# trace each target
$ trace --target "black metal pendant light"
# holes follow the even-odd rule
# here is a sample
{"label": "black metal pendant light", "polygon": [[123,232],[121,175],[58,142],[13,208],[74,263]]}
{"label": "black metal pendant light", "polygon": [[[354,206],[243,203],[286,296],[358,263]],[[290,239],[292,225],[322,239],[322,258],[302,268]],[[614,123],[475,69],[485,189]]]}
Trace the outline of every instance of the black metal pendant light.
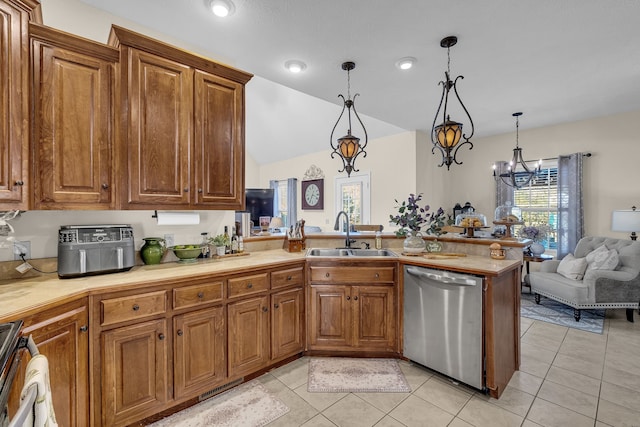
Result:
{"label": "black metal pendant light", "polygon": [[[366,158],[366,153],[364,149],[366,147],[368,140],[367,132],[355,108],[355,99],[359,94],[355,94],[352,101],[350,93],[350,71],[355,68],[355,62],[344,62],[341,68],[347,72],[347,85],[348,93],[346,100],[342,94],[338,95],[343,101],[343,107],[339,117],[331,132],[330,140],[330,144],[333,151],[331,154],[332,159],[337,154],[341,159],[343,163],[343,168],[338,172],[346,172],[349,177],[352,171],[358,172],[359,170],[355,168],[355,162],[357,157],[361,154]],[[347,135],[337,139],[336,145],[334,143],[334,132],[344,113],[347,109],[348,124]],[[360,139],[352,134],[352,118],[351,113],[352,109],[364,133],[364,141],[362,144]]]}
{"label": "black metal pendant light", "polygon": [[506,172],[501,173],[497,175],[494,167],[494,177],[497,181],[498,176],[505,184],[515,188],[520,188],[526,186],[540,170],[541,166],[541,161],[538,161],[533,168],[528,166],[522,155],[522,150],[519,146],[519,117],[524,113],[520,112],[516,112],[511,115],[516,118],[516,146],[513,150],[513,155]]}
{"label": "black metal pendant light", "polygon": [[[474,125],[471,117],[466,107],[461,100],[457,90],[457,83],[459,79],[465,78],[461,74],[452,81],[450,77],[450,48],[457,43],[457,37],[453,36],[448,36],[441,40],[440,46],[447,49],[447,70],[445,73],[445,80],[438,82],[443,87],[440,102],[435,116],[433,122],[431,134],[431,139],[433,146],[432,151],[435,155],[436,147],[442,155],[442,161],[439,167],[446,165],[449,170],[451,163],[462,164],[456,157],[458,149],[468,143],[470,151],[474,146],[470,140],[474,132]],[[452,88],[457,99],[465,113],[470,123],[470,132],[468,135],[462,131],[463,127],[462,123],[451,120],[449,114],[449,94]],[[442,111],[442,123],[436,126],[436,122]]]}

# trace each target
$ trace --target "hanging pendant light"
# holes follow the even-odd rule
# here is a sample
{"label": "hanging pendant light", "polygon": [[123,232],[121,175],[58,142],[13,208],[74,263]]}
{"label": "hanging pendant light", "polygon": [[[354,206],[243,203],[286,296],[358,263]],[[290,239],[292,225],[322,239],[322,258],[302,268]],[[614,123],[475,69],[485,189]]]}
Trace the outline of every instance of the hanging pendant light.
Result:
{"label": "hanging pendant light", "polygon": [[493,175],[496,180],[499,178],[506,184],[515,188],[520,188],[526,186],[540,170],[542,161],[537,161],[533,169],[528,166],[522,155],[522,150],[519,146],[519,117],[524,113],[520,112],[516,112],[511,115],[516,118],[516,146],[513,150],[513,154],[512,159],[509,163],[508,169],[505,173],[496,174],[496,166],[494,165],[494,170]]}
{"label": "hanging pendant light", "polygon": [[[352,171],[358,172],[359,170],[355,168],[355,162],[357,157],[361,154],[366,158],[366,153],[364,150],[367,144],[368,140],[367,132],[355,108],[355,98],[360,94],[355,94],[352,101],[350,93],[350,71],[355,68],[355,62],[346,62],[342,64],[342,69],[347,71],[347,96],[346,100],[342,94],[338,95],[343,101],[343,107],[339,117],[331,132],[330,140],[330,144],[333,151],[331,154],[332,159],[337,154],[341,159],[343,163],[343,169],[338,172],[346,172],[349,177]],[[337,139],[337,143],[334,145],[334,132],[344,113],[347,109],[348,124],[347,135]],[[351,113],[352,109],[364,133],[364,141],[362,144],[360,139],[352,134],[352,126]]]}
{"label": "hanging pendant light", "polygon": [[[460,98],[457,89],[457,80],[465,77],[460,75],[452,81],[450,78],[450,48],[457,43],[457,37],[453,36],[448,36],[441,40],[440,46],[447,49],[447,70],[445,73],[445,80],[438,83],[443,86],[441,99],[435,116],[433,122],[431,134],[431,140],[433,145],[432,152],[435,154],[436,147],[442,155],[442,161],[439,167],[446,164],[448,171],[452,163],[461,164],[456,157],[458,149],[466,144],[470,145],[469,149],[473,149],[473,145],[470,140],[474,133],[474,125],[471,117],[467,109]],[[450,119],[448,107],[449,107],[449,93],[452,88],[457,99],[469,120],[471,129],[468,135],[463,132],[463,124]],[[442,110],[442,123],[436,126],[436,122]]]}

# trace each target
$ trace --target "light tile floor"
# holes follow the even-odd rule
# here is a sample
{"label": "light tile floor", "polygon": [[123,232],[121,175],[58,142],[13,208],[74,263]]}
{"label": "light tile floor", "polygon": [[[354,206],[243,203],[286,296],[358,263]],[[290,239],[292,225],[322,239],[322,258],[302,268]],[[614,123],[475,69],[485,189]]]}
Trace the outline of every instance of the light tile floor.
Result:
{"label": "light tile floor", "polygon": [[412,389],[413,393],[307,393],[308,358],[302,358],[263,375],[258,379],[290,407],[289,413],[269,424],[270,427],[322,427],[326,426],[363,427],[427,426],[480,427],[521,426],[525,427],[640,426],[640,320],[636,311],[636,323],[626,322],[624,310],[608,310],[602,335],[594,334],[521,317],[522,354],[520,371],[516,372],[500,399],[496,400],[463,385],[456,385],[440,375],[422,367],[402,361],[400,365]]}

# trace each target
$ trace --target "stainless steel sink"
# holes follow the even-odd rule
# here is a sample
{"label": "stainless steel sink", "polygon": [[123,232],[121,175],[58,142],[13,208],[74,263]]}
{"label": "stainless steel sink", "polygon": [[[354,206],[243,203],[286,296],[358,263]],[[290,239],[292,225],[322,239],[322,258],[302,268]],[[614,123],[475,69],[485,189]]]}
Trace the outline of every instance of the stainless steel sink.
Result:
{"label": "stainless steel sink", "polygon": [[340,248],[334,249],[314,248],[307,251],[307,256],[322,257],[396,257],[397,255],[392,251],[385,249],[358,249]]}

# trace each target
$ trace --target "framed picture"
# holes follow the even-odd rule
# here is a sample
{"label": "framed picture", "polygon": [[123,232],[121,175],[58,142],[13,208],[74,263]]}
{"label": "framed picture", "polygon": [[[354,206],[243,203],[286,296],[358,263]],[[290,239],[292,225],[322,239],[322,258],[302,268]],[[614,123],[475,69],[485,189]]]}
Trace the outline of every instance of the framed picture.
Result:
{"label": "framed picture", "polygon": [[314,179],[314,180],[301,181],[302,205],[302,210],[324,210],[324,179]]}

